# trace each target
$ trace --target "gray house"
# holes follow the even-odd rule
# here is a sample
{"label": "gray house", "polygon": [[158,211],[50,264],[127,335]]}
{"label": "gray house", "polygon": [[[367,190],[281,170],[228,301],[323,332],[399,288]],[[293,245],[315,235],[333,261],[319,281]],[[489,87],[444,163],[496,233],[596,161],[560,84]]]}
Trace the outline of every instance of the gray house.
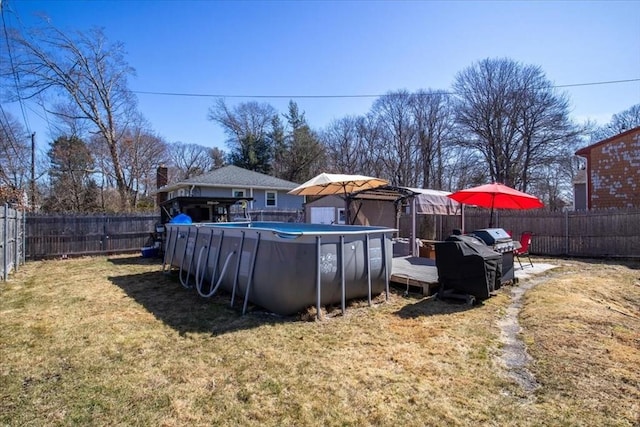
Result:
{"label": "gray house", "polygon": [[305,196],[290,195],[286,193],[299,184],[271,176],[230,165],[205,174],[172,184],[161,186],[158,190],[161,209],[164,223],[164,217],[171,217],[180,212],[190,215],[195,222],[206,221],[216,222],[229,220],[243,208],[255,219],[274,219],[262,217],[270,213],[287,211],[292,212],[301,212]]}

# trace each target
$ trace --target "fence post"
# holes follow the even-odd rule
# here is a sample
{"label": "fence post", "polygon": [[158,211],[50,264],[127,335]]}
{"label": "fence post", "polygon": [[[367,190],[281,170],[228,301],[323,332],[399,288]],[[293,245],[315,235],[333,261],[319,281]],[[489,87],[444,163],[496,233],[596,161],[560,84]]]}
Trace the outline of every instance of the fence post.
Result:
{"label": "fence post", "polygon": [[4,217],[3,248],[3,280],[7,282],[8,276],[8,205],[6,202],[4,205]]}
{"label": "fence post", "polygon": [[19,268],[19,230],[20,224],[18,220],[18,212],[19,212],[16,208],[14,211],[15,216],[14,219],[14,268],[17,272]]}
{"label": "fence post", "polygon": [[565,255],[569,257],[569,214],[568,210],[565,210]]}
{"label": "fence post", "polygon": [[26,216],[26,211],[22,211],[22,255],[21,260],[23,264],[26,263],[26,220],[27,214]]}
{"label": "fence post", "polygon": [[109,236],[107,235],[108,225],[108,219],[106,216],[102,217],[103,239],[103,245],[102,250],[103,254],[107,254],[109,249]]}

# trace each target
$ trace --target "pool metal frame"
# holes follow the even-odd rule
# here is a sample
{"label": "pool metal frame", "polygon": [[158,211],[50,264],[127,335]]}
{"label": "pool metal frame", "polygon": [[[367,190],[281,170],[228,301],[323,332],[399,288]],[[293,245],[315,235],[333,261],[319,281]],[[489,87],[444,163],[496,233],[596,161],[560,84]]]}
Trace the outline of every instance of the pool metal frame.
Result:
{"label": "pool metal frame", "polygon": [[[226,272],[227,264],[234,254],[237,259],[231,295],[230,307],[234,307],[236,292],[238,288],[243,249],[247,239],[245,230],[240,230],[241,236],[239,249],[229,252],[223,268],[220,272],[216,286],[211,290],[215,279],[225,233],[225,227],[216,227],[216,223],[189,224],[186,237],[187,241],[178,271],[180,282],[187,289],[194,287],[188,283],[195,254],[198,234],[203,227],[212,229],[208,245],[203,245],[200,249],[194,274],[195,286],[200,295],[207,298],[213,296],[217,291]],[[341,311],[344,316],[346,312],[345,242],[345,236],[349,234],[362,234],[351,231],[340,233],[333,232],[314,232],[315,238],[316,258],[315,262],[316,272],[315,282],[316,292],[316,317],[322,320],[321,299],[322,282],[321,278],[322,234],[339,235],[340,259]],[[257,237],[251,259],[243,303],[242,314],[246,314],[250,291],[253,283],[255,265],[262,234],[271,232],[280,236],[294,238],[302,235],[302,232],[293,232],[255,228]],[[164,252],[162,267],[162,272],[166,274],[170,273],[176,250],[181,226],[186,224],[168,225],[169,230],[166,242],[168,246]],[[202,294],[201,288],[208,262],[210,251],[208,250],[212,243],[216,230],[220,230],[216,254],[216,260],[210,283],[210,294]],[[387,262],[387,249],[383,239],[380,246],[385,288],[385,301],[389,300],[389,286],[391,269]],[[367,296],[368,306],[372,306],[372,289],[370,256],[366,256]],[[364,254],[369,254],[371,233],[382,233],[393,232],[397,230],[372,227],[372,231],[365,233],[364,246]],[[195,229],[194,244],[194,249],[188,257],[189,238],[193,229]],[[203,250],[207,250],[207,258],[200,269],[200,260]],[[186,279],[182,278],[184,269],[187,274]],[[188,258],[188,269],[183,266]]]}

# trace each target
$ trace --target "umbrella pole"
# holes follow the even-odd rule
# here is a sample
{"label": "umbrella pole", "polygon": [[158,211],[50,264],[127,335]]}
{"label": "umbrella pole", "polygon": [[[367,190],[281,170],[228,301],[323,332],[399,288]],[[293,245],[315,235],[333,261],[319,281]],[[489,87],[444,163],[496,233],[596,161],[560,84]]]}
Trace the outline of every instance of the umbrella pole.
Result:
{"label": "umbrella pole", "polygon": [[466,234],[465,223],[465,208],[464,204],[461,204],[461,232],[464,234]]}
{"label": "umbrella pole", "polygon": [[494,210],[495,194],[492,198],[492,200],[490,214],[489,228],[492,228],[493,226],[493,216]]}
{"label": "umbrella pole", "polygon": [[349,200],[346,188],[346,184],[343,184],[343,188],[345,204],[345,221],[347,225],[352,225],[351,223],[350,204],[350,200]]}

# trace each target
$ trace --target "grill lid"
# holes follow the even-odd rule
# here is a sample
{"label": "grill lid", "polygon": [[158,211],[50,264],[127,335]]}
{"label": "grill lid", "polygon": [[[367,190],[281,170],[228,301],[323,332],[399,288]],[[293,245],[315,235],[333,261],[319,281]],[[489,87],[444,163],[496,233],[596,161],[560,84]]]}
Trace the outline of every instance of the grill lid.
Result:
{"label": "grill lid", "polygon": [[489,228],[485,229],[480,229],[473,232],[472,234],[476,236],[482,240],[488,245],[495,245],[501,243],[507,243],[512,241],[511,237],[504,229],[500,228]]}

